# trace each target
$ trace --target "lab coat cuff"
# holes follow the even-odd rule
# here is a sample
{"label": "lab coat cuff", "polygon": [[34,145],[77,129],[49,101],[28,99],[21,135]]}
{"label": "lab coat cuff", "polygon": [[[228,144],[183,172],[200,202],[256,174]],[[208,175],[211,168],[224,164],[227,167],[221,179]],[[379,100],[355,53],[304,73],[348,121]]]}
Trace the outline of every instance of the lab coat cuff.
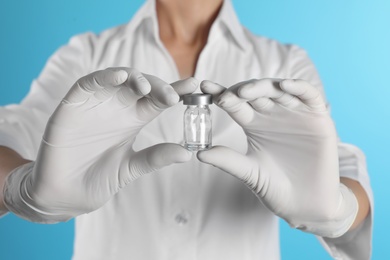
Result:
{"label": "lab coat cuff", "polygon": [[24,219],[32,222],[48,224],[56,223],[60,221],[65,221],[69,219],[63,216],[49,213],[41,209],[37,206],[34,207],[32,198],[29,195],[27,189],[33,169],[35,162],[31,162],[18,167],[13,170],[7,177],[4,186],[3,193],[3,197],[4,203],[7,209],[11,212]]}

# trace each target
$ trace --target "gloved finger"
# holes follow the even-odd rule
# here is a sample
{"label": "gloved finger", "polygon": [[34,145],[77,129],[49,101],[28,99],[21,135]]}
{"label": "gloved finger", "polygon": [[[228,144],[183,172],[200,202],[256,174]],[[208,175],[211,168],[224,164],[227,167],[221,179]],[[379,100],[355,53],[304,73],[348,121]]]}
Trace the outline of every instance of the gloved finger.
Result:
{"label": "gloved finger", "polygon": [[106,87],[96,92],[95,93],[93,96],[94,99],[98,102],[103,102],[113,97],[118,90],[118,88],[114,87]]}
{"label": "gloved finger", "polygon": [[255,112],[251,105],[247,103],[247,100],[239,98],[236,94],[228,89],[220,95],[217,100],[216,104],[228,113],[236,122],[242,126],[244,126],[252,121]]}
{"label": "gloved finger", "polygon": [[115,71],[109,70],[100,70],[92,73],[81,78],[73,85],[71,89],[66,95],[63,100],[64,102],[69,103],[77,103],[85,101],[92,96],[97,92],[107,87],[110,88],[119,85],[123,83],[127,80],[128,74],[126,71],[122,70]]}
{"label": "gloved finger", "polygon": [[280,82],[280,87],[285,91],[290,94],[295,96],[305,104],[311,108],[320,111],[326,111],[326,104],[322,97],[320,92],[314,87],[306,81],[302,80],[295,80],[287,79],[289,80],[284,80]]}
{"label": "gloved finger", "polygon": [[270,79],[266,78],[268,79],[253,80],[245,82],[238,87],[237,92],[238,96],[245,99],[252,101],[261,98],[271,98],[275,102],[287,107],[296,106],[298,100],[293,96],[286,92],[280,88],[279,84],[281,80],[279,79]]}
{"label": "gloved finger", "polygon": [[246,103],[248,101],[237,96],[237,91],[241,85],[245,84],[250,81],[245,82],[241,82],[233,86],[228,89],[220,85],[210,81],[203,81],[201,84],[201,88],[202,92],[213,95],[213,99],[216,104],[223,109],[238,123],[243,126],[250,122],[254,115],[253,109],[250,104]]}
{"label": "gloved finger", "polygon": [[214,102],[215,104],[215,102],[224,91],[226,91],[226,88],[218,84],[211,81],[205,80],[201,82],[200,87],[201,91],[206,94],[211,94]]}
{"label": "gloved finger", "polygon": [[121,67],[117,68],[113,67],[115,68],[109,68],[106,70],[110,70],[114,71],[123,70],[127,72],[128,76],[127,80],[120,86],[125,86],[133,91],[134,95],[138,96],[138,98],[147,95],[151,90],[151,85],[150,83],[142,73],[135,69],[131,68]]}
{"label": "gloved finger", "polygon": [[200,161],[214,166],[230,174],[247,183],[252,175],[253,170],[257,168],[257,167],[251,159],[244,155],[227,147],[221,146],[215,146],[209,150],[201,151],[197,152],[197,157]]}
{"label": "gloved finger", "polygon": [[172,143],[162,143],[144,149],[134,154],[129,162],[130,176],[135,179],[143,175],[154,171],[169,165],[176,163],[182,163],[188,161],[192,158],[192,153],[180,145]]}
{"label": "gloved finger", "polygon": [[275,103],[272,99],[263,97],[253,100],[248,102],[254,109],[255,110],[261,113],[272,110],[275,105]]}
{"label": "gloved finger", "polygon": [[130,68],[109,68],[109,70],[115,71],[120,70],[124,70],[128,73],[128,77],[126,81],[118,87],[113,87],[117,90],[110,103],[110,107],[119,109],[130,106],[134,105],[137,101],[147,95],[151,92],[151,85],[149,81],[144,77],[144,75],[137,70]]}
{"label": "gloved finger", "polygon": [[178,103],[180,99],[179,95],[176,92],[173,87],[164,81],[157,77],[148,74],[144,74],[145,77],[149,82],[151,86],[151,90],[149,94],[139,100],[139,106],[147,106],[152,108],[158,111],[160,111],[166,108],[174,105]]}
{"label": "gloved finger", "polygon": [[117,88],[116,91],[113,97],[110,101],[110,107],[120,109],[134,105],[137,101],[143,97],[138,93],[137,95],[134,90],[130,88],[125,86],[121,86],[118,90]]}
{"label": "gloved finger", "polygon": [[[122,84],[118,86],[112,87],[113,91],[108,91],[111,89],[107,88],[107,91],[102,90],[97,92],[94,96],[95,99],[101,100],[105,100],[110,99],[110,109],[120,109],[134,105],[137,101],[147,95],[151,92],[151,85],[149,81],[145,78],[143,74],[138,71],[134,69],[128,68],[109,68],[108,70],[116,71],[119,70],[124,70],[128,73],[128,77],[126,81]],[[92,102],[95,100],[91,100]]]}
{"label": "gloved finger", "polygon": [[189,77],[189,78],[181,80],[171,83],[171,85],[176,92],[180,97],[180,100],[182,100],[182,96],[186,94],[190,94],[194,92],[197,88],[198,84],[198,80],[192,77]]}

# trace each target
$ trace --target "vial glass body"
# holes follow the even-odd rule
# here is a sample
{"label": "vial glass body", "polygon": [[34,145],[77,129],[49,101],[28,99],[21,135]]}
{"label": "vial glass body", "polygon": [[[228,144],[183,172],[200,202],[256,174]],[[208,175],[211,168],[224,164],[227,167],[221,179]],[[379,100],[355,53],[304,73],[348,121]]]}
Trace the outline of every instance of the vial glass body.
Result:
{"label": "vial glass body", "polygon": [[186,110],[184,114],[184,144],[185,148],[191,151],[195,151],[204,150],[211,148],[212,144],[212,129],[211,112],[208,105],[188,105]]}

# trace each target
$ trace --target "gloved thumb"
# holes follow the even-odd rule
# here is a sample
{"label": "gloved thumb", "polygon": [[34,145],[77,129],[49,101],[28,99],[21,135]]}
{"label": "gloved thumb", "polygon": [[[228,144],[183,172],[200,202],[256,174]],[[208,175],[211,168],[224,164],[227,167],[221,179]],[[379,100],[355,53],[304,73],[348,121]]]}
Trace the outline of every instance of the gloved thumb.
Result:
{"label": "gloved thumb", "polygon": [[197,153],[197,157],[200,161],[214,166],[236,177],[245,182],[247,182],[253,171],[256,167],[251,159],[244,155],[227,147],[221,146],[215,146],[209,150],[201,151]]}
{"label": "gloved thumb", "polygon": [[129,162],[130,175],[133,180],[143,175],[154,171],[169,165],[176,163],[182,163],[188,161],[192,158],[192,153],[181,146],[177,144],[171,143],[162,143],[144,149],[140,151],[135,153],[131,158]]}

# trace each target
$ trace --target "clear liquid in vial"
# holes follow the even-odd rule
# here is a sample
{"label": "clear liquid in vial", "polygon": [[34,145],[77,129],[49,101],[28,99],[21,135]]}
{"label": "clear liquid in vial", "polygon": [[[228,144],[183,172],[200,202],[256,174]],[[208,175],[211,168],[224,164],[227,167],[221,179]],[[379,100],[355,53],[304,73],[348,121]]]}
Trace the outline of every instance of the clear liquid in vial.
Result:
{"label": "clear liquid in vial", "polygon": [[211,144],[207,144],[191,143],[185,143],[184,147],[188,150],[191,151],[195,152],[198,151],[207,150],[211,148]]}

